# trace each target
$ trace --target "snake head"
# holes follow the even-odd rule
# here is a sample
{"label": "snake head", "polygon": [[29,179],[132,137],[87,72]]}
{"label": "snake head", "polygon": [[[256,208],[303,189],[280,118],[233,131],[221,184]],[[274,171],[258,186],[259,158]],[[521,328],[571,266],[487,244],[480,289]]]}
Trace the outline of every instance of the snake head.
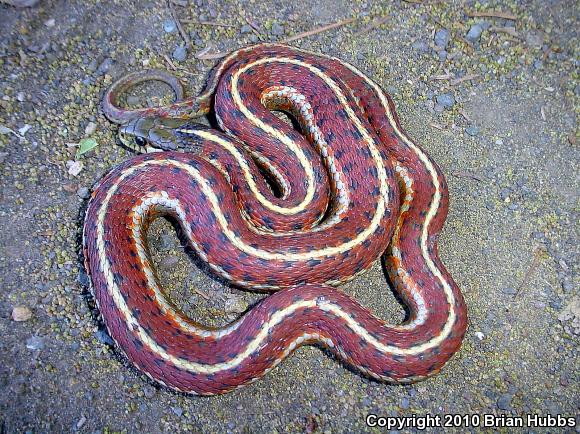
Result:
{"label": "snake head", "polygon": [[119,132],[119,139],[124,146],[138,153],[145,153],[174,150],[185,146],[183,135],[179,133],[179,128],[184,126],[187,122],[186,120],[173,118],[149,117],[137,117],[129,121],[120,127]]}

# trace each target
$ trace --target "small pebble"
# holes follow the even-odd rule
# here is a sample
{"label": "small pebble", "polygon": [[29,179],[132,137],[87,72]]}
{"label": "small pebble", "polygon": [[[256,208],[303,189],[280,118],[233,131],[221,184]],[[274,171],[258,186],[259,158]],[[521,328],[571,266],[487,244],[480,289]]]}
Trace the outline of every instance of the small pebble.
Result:
{"label": "small pebble", "polygon": [[452,108],[455,103],[455,99],[453,95],[448,93],[444,93],[446,94],[441,94],[436,96],[436,100],[437,104],[441,105],[446,108]]}
{"label": "small pebble", "polygon": [[440,61],[445,61],[448,55],[447,51],[443,50],[439,52],[438,55]]}
{"label": "small pebble", "polygon": [[507,188],[503,188],[500,192],[500,194],[499,195],[501,200],[504,201],[509,198],[510,192],[511,191]]}
{"label": "small pebble", "polygon": [[271,34],[275,36],[281,36],[285,34],[285,30],[283,26],[278,23],[274,23],[272,26],[271,30]]}
{"label": "small pebble", "polygon": [[95,335],[98,341],[102,343],[111,346],[115,345],[114,344],[114,342],[107,332],[103,329],[100,329],[95,332]]}
{"label": "small pebble", "polygon": [[507,410],[505,411],[511,410],[511,399],[512,399],[511,395],[507,394],[504,394],[500,396],[500,397],[497,401],[497,407],[502,410]]}
{"label": "small pebble", "polygon": [[44,339],[38,336],[33,336],[26,340],[26,348],[30,349],[31,350],[40,350],[44,348]]}
{"label": "small pebble", "polygon": [[465,127],[465,132],[470,136],[477,136],[479,133],[479,128],[478,128],[475,126],[470,126],[466,128]]}
{"label": "small pebble", "polygon": [[12,313],[12,319],[17,322],[21,322],[28,321],[32,316],[32,312],[28,307],[24,306],[17,306],[13,308]]}
{"label": "small pebble", "polygon": [[163,28],[166,33],[171,33],[175,32],[177,28],[176,25],[175,21],[168,19],[169,20],[165,20],[163,24]]}
{"label": "small pebble", "polygon": [[174,248],[175,247],[175,243],[174,239],[171,235],[167,234],[162,234],[160,238],[160,248],[164,250],[170,250]]}
{"label": "small pebble", "polygon": [[481,23],[477,23],[470,28],[466,36],[466,39],[471,42],[475,42],[478,41],[483,31],[483,27]]}
{"label": "small pebble", "polygon": [[172,54],[172,57],[177,61],[182,62],[186,60],[187,54],[187,50],[185,46],[180,45],[175,48],[175,49]]}
{"label": "small pebble", "polygon": [[183,409],[179,407],[171,407],[173,413],[179,417],[181,417],[183,413]]}
{"label": "small pebble", "polygon": [[484,333],[483,333],[479,331],[475,333],[475,337],[476,336],[478,340],[482,341],[485,337]]}
{"label": "small pebble", "polygon": [[106,74],[109,70],[113,62],[112,59],[107,57],[101,63],[98,67],[96,72],[100,75],[102,75]]}
{"label": "small pebble", "polygon": [[247,25],[243,25],[240,30],[240,33],[245,34],[250,33],[252,29],[250,25],[246,24]]}
{"label": "small pebble", "polygon": [[88,419],[84,416],[82,416],[79,420],[76,425],[77,430],[78,429],[82,428],[85,424],[87,420]]}
{"label": "small pebble", "polygon": [[517,291],[513,288],[511,287],[506,287],[502,289],[502,292],[507,295],[516,295]]}
{"label": "small pebble", "polygon": [[154,387],[147,385],[143,387],[144,396],[149,399],[154,397],[155,396],[156,390]]}
{"label": "small pebble", "polygon": [[442,113],[445,109],[445,107],[443,105],[439,104],[435,104],[434,109],[435,112],[438,113]]}
{"label": "small pebble", "polygon": [[87,187],[80,187],[77,191],[77,195],[82,199],[87,199],[90,195],[89,191]]}
{"label": "small pebble", "polygon": [[244,301],[241,297],[232,296],[226,299],[224,309],[227,314],[238,314],[244,312],[248,307],[248,303]]}
{"label": "small pebble", "polygon": [[404,397],[401,402],[401,408],[406,409],[408,409],[410,405],[410,402],[408,398]]}
{"label": "small pebble", "polygon": [[543,37],[538,30],[538,32],[531,31],[533,32],[529,32],[526,36],[526,43],[530,46],[536,48],[541,48],[543,44]]}
{"label": "small pebble", "polygon": [[93,134],[95,131],[97,126],[95,122],[89,122],[85,128],[85,136],[89,136]]}
{"label": "small pebble", "polygon": [[89,278],[87,274],[84,270],[81,269],[77,277],[77,281],[83,286],[89,286],[90,282],[89,283]]}
{"label": "small pebble", "polygon": [[446,47],[450,39],[450,32],[446,29],[440,29],[435,33],[434,40],[435,44],[439,47],[444,48]]}
{"label": "small pebble", "polygon": [[160,262],[159,267],[160,269],[169,270],[173,268],[179,262],[179,258],[177,256],[173,255],[168,255]]}

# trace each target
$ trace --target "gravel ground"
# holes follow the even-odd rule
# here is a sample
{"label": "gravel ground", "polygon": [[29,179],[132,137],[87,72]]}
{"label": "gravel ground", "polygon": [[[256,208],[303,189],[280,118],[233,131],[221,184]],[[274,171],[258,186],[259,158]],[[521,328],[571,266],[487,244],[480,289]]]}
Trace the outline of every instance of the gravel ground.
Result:
{"label": "gravel ground", "polygon": [[[580,331],[580,297],[578,293],[578,94],[578,3],[572,0],[387,2],[328,0],[265,3],[256,1],[179,0],[174,7],[193,45],[186,48],[164,1],[50,1],[23,10],[0,5],[0,259],[0,432],[310,432],[387,431],[364,425],[369,412],[384,416],[463,414],[524,415],[528,413],[576,416],[580,405],[578,342]],[[97,110],[103,90],[119,75],[146,67],[169,68],[172,61],[195,94],[214,62],[195,58],[201,53],[225,51],[257,41],[274,41],[352,16],[353,23],[293,42],[296,46],[341,57],[363,69],[393,95],[405,128],[439,163],[448,179],[452,204],[440,245],[441,255],[465,294],[470,314],[470,327],[463,346],[439,376],[403,388],[376,383],[351,372],[317,348],[305,347],[259,382],[221,397],[201,398],[180,395],[152,385],[116,355],[88,297],[79,258],[80,217],[92,184],[108,169],[131,155],[115,144],[115,129]],[[202,273],[182,250],[169,223],[159,220],[149,232],[156,264],[173,300],[192,316],[210,324],[226,324],[260,297],[226,287]],[[378,265],[344,289],[385,319],[397,321],[403,317]],[[129,104],[156,104],[165,94],[161,88],[136,89],[127,99]],[[516,19],[467,15],[469,11],[504,11]],[[99,146],[78,157],[76,143],[93,138]]]}

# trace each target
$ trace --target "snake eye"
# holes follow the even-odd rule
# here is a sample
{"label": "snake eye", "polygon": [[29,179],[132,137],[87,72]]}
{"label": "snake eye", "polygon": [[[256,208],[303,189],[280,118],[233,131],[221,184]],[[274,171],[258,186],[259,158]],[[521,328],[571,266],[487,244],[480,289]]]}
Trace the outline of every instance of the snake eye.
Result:
{"label": "snake eye", "polygon": [[136,144],[140,147],[144,147],[146,145],[146,141],[143,137],[139,136],[135,136],[134,140]]}

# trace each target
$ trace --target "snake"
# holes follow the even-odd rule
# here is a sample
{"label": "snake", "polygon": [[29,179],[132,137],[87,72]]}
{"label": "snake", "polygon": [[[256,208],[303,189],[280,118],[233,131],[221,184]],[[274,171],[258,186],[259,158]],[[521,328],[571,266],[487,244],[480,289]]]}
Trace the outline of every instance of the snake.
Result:
{"label": "snake", "polygon": [[[391,97],[355,66],[333,57],[278,44],[260,44],[232,51],[212,69],[203,91],[195,97],[184,97],[183,84],[167,71],[151,70],[136,71],[117,80],[104,94],[102,109],[107,118],[118,125],[120,142],[138,153],[108,172],[95,184],[86,211],[83,232],[83,254],[92,292],[106,328],[116,346],[137,369],[161,385],[187,394],[210,395],[225,393],[248,384],[268,373],[298,348],[307,344],[322,347],[349,367],[374,380],[398,384],[413,383],[436,374],[459,349],[467,328],[467,308],[460,290],[438,256],[437,239],[448,213],[449,197],[444,174],[426,152],[403,131]],[[146,239],[147,227],[160,216],[174,220],[187,244],[212,273],[232,286],[269,294],[234,321],[222,327],[208,327],[187,317],[170,299],[160,283]],[[338,287],[364,272],[381,256],[386,272],[385,292],[393,291],[407,310],[404,322],[389,325]],[[120,96],[135,84],[150,80],[161,80],[173,89],[177,99],[168,105],[130,110],[121,108]],[[213,127],[195,121],[197,117],[213,115]]]}

